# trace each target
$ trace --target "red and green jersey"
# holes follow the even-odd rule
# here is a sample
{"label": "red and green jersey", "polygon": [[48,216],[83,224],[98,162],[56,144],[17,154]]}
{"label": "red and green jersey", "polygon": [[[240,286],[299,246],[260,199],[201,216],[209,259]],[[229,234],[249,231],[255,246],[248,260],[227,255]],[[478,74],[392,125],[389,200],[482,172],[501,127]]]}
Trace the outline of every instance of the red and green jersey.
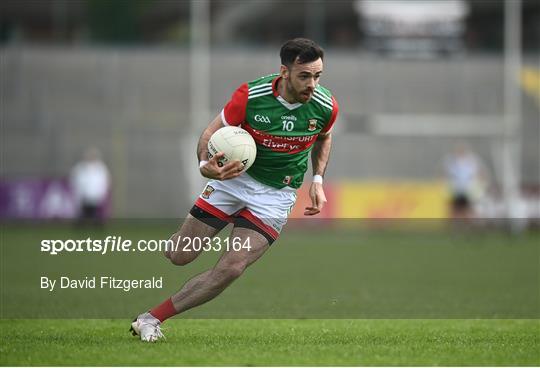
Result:
{"label": "red and green jersey", "polygon": [[255,179],[264,184],[277,188],[288,186],[295,188],[300,187],[308,167],[308,157],[319,134],[329,132],[335,122],[338,111],[338,105],[330,91],[318,84],[310,100],[304,104],[298,103],[290,104],[279,95],[276,88],[280,78],[277,74],[260,78],[254,81],[241,85],[233,94],[231,99],[222,110],[221,116],[224,124],[240,126],[252,135],[257,145],[257,156],[253,165],[246,172]]}

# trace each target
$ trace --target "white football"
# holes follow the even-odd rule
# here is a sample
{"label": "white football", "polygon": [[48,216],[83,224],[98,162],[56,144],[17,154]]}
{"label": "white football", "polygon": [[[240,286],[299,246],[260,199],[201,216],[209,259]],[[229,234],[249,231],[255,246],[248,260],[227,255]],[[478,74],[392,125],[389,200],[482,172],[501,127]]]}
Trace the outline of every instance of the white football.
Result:
{"label": "white football", "polygon": [[208,155],[210,159],[219,152],[223,152],[224,156],[218,164],[222,166],[231,161],[239,160],[244,166],[244,170],[247,170],[255,161],[257,151],[256,144],[252,136],[245,130],[239,127],[231,126],[226,126],[216,131],[211,137],[208,143]]}

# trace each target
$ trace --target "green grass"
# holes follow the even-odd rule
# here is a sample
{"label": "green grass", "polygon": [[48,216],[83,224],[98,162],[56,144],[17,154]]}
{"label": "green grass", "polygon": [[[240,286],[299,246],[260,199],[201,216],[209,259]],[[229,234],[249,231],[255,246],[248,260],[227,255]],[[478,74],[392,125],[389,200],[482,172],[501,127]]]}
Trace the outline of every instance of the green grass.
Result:
{"label": "green grass", "polygon": [[[216,300],[186,313],[187,318],[302,318],[321,319],[344,318],[361,319],[484,318],[515,319],[540,318],[540,244],[537,233],[532,232],[513,238],[497,231],[468,233],[366,230],[358,229],[342,230],[322,227],[305,230],[290,228],[269,251]],[[173,232],[175,225],[139,223],[133,224],[113,224],[103,231],[74,229],[68,226],[8,226],[2,231],[0,296],[2,318],[130,318],[170,296],[189,278],[211,267],[220,256],[217,252],[204,253],[192,263],[183,267],[174,266],[159,253],[127,252],[102,255],[91,253],[65,253],[53,256],[39,252],[41,239],[102,239],[111,234],[133,239],[160,239]],[[121,279],[163,277],[163,289],[146,289],[127,292],[108,289],[66,289],[50,292],[39,287],[41,276],[59,279],[62,275],[80,279],[86,276],[114,276]]]}
{"label": "green grass", "polygon": [[2,365],[144,365],[227,365],[244,366],[263,365],[267,366],[326,365],[434,365],[457,366],[466,365],[487,366],[540,365],[539,334],[540,324],[538,320],[185,320],[178,319],[167,322],[163,327],[168,340],[154,344],[144,344],[127,334],[129,320],[1,320],[0,361]]}
{"label": "green grass", "polygon": [[[144,345],[128,334],[130,318],[160,302],[177,290],[188,278],[212,266],[219,257],[218,253],[204,254],[188,266],[177,267],[169,263],[158,253],[133,252],[105,255],[77,253],[52,256],[40,253],[39,246],[41,239],[102,239],[109,235],[119,235],[133,239],[162,239],[174,231],[175,223],[160,222],[113,223],[103,230],[73,228],[67,225],[1,224],[0,269],[0,365],[240,365],[440,365],[513,366],[540,365],[540,245],[538,232],[529,232],[513,238],[495,229],[455,231],[436,227],[422,229],[425,223],[401,224],[399,229],[360,227],[355,221],[337,228],[323,224],[308,229],[291,226],[267,253],[218,298],[164,324],[167,342]],[[111,275],[123,278],[164,277],[164,289],[125,292],[116,290],[58,290],[52,293],[39,288],[39,279],[44,275],[48,277],[98,275]]]}

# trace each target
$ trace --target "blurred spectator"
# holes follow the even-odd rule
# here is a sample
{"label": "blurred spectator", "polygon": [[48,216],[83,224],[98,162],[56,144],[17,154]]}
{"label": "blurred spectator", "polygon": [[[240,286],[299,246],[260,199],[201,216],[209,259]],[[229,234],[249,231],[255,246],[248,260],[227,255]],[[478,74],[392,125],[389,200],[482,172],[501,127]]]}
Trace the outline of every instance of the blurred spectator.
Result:
{"label": "blurred spectator", "polygon": [[100,224],[103,218],[103,209],[106,203],[110,185],[110,178],[108,168],[101,159],[101,155],[99,150],[95,148],[88,148],[85,153],[83,160],[77,163],[72,170],[70,180],[74,195],[79,208],[79,220],[82,222],[88,222]]}
{"label": "blurred spectator", "polygon": [[453,153],[446,158],[445,166],[448,180],[451,192],[451,213],[453,218],[471,218],[477,213],[476,210],[481,201],[485,197],[487,186],[487,170],[478,156],[464,143],[459,143]]}

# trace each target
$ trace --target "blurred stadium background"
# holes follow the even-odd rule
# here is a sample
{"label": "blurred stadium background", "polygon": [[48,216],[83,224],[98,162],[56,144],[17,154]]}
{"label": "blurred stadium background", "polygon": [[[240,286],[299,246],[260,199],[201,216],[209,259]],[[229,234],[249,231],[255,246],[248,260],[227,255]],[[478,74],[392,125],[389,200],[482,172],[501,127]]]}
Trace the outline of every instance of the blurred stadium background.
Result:
{"label": "blurred stadium background", "polygon": [[327,51],[323,84],[335,92],[341,107],[327,179],[329,203],[322,217],[419,218],[447,218],[449,194],[443,161],[459,142],[465,142],[482,158],[489,172],[490,182],[482,217],[540,217],[540,70],[540,3],[533,0],[372,1],[368,0],[243,1],[93,0],[7,0],[0,2],[0,30],[2,122],[0,212],[2,218],[63,218],[75,215],[70,190],[65,183],[71,169],[88,146],[99,147],[111,173],[110,217],[119,218],[180,218],[186,214],[203,182],[198,173],[194,146],[201,131],[241,83],[279,70],[279,45],[287,39],[304,35],[319,41]]}

